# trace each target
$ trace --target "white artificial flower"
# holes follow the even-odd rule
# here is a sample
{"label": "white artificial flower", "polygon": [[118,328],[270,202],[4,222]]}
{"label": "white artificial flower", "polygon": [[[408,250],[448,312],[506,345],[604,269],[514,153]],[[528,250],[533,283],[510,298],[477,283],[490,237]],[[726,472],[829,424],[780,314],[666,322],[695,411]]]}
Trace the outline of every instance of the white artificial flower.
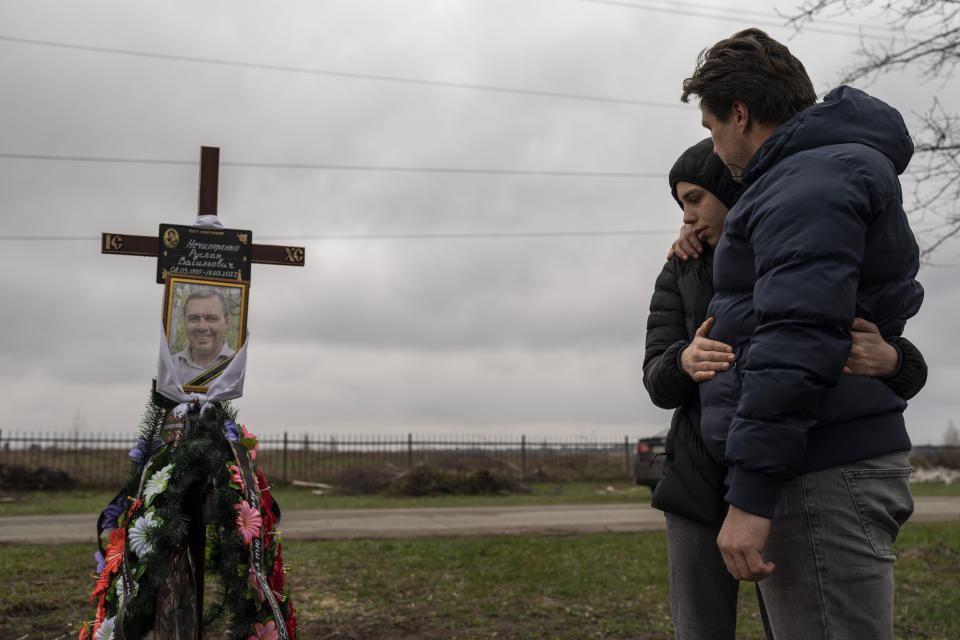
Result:
{"label": "white artificial flower", "polygon": [[154,517],[154,512],[151,511],[135,521],[128,533],[130,545],[139,558],[143,558],[150,554],[153,550],[153,546],[147,539],[147,535],[152,529],[160,524],[160,520]]}
{"label": "white artificial flower", "polygon": [[[123,587],[124,580],[121,575],[116,581],[116,592],[119,603],[123,603],[126,598],[126,591]],[[131,578],[130,591],[131,594],[135,594],[138,586],[136,582]]]}
{"label": "white artificial flower", "polygon": [[157,495],[163,492],[166,488],[170,478],[173,464],[169,464],[152,474],[145,484],[143,493],[145,502],[149,503]]}
{"label": "white artificial flower", "polygon": [[94,640],[114,640],[114,627],[115,619],[114,617],[103,620],[94,637]]}

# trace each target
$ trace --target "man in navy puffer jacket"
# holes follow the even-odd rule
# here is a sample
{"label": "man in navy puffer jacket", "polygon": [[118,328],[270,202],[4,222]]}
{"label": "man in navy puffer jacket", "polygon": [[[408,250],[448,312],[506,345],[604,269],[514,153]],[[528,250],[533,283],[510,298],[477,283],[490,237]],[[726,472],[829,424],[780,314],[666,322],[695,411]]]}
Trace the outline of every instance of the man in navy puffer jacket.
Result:
{"label": "man in navy puffer jacket", "polygon": [[737,365],[701,385],[702,434],[713,455],[729,466],[726,500],[731,505],[717,541],[726,565],[735,579],[759,581],[776,638],[892,638],[893,598],[892,542],[914,506],[909,491],[909,442],[902,414],[906,403],[879,379],[841,374],[851,346],[850,327],[855,316],[869,317],[886,337],[898,336],[922,303],[923,291],[917,280],[918,248],[904,212],[898,178],[909,162],[914,147],[898,111],[850,86],[835,89],[819,105],[803,65],[782,45],[757,29],[748,29],[703,51],[693,76],[684,81],[683,99],[699,95],[703,125],[711,131],[715,152],[748,189],[726,218],[723,234],[715,250],[713,299],[707,313],[717,319],[709,338],[733,345]]}

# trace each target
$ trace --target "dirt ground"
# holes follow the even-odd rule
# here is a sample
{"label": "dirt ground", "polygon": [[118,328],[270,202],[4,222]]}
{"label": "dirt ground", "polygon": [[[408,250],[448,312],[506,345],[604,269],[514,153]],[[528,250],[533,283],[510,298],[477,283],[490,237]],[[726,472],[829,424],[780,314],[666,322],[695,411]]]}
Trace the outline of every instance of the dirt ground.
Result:
{"label": "dirt ground", "polygon": [[558,628],[554,626],[541,629],[532,628],[528,625],[516,624],[506,620],[499,622],[493,630],[488,628],[482,631],[467,628],[449,629],[431,627],[428,621],[377,619],[339,623],[335,625],[317,623],[304,625],[301,638],[316,640],[469,640],[491,639],[500,640],[538,640],[602,638],[606,640],[672,640],[673,635],[664,633],[645,634],[621,638],[592,634],[589,628]]}

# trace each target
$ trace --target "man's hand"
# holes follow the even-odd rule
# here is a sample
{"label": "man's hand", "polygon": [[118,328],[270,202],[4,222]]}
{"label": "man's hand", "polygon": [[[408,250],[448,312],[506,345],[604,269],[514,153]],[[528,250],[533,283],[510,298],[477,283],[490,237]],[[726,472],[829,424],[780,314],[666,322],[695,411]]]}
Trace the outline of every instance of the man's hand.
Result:
{"label": "man's hand", "polygon": [[689,224],[684,224],[681,228],[679,236],[673,243],[667,255],[667,260],[670,260],[675,255],[686,261],[692,258],[698,258],[703,248],[701,242],[695,234],[693,226]]}
{"label": "man's hand", "polygon": [[742,510],[731,504],[718,537],[717,542],[727,569],[735,579],[756,582],[763,580],[773,572],[775,564],[764,561],[761,555],[770,532],[771,520]]}
{"label": "man's hand", "polygon": [[693,341],[681,354],[680,360],[682,368],[696,382],[706,381],[714,377],[717,371],[721,371],[729,369],[734,358],[733,349],[728,345],[722,342],[711,340],[707,337],[714,323],[714,317],[709,317],[697,330]]}
{"label": "man's hand", "polygon": [[875,324],[859,317],[854,320],[851,333],[852,341],[851,352],[842,372],[847,374],[882,377],[892,374],[897,366],[898,356],[896,349],[883,338]]}

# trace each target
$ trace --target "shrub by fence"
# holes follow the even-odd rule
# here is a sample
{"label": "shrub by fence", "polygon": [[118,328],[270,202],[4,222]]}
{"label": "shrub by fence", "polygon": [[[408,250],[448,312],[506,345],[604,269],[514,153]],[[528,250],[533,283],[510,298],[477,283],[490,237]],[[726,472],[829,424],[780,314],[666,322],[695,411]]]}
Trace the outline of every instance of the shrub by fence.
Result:
{"label": "shrub by fence", "polygon": [[[465,475],[480,469],[522,481],[608,480],[632,478],[633,445],[626,436],[623,440],[589,441],[581,439],[507,437],[493,438],[446,436],[312,436],[308,434],[292,437],[286,433],[281,436],[261,436],[256,462],[272,482],[284,483],[296,480],[337,485],[377,484],[377,478],[390,478],[423,465]],[[65,472],[81,486],[112,487],[122,484],[130,470],[128,451],[136,444],[136,435],[9,434],[0,432],[0,468],[7,468],[7,473],[0,473],[0,483],[14,469],[30,472],[42,470]]]}

